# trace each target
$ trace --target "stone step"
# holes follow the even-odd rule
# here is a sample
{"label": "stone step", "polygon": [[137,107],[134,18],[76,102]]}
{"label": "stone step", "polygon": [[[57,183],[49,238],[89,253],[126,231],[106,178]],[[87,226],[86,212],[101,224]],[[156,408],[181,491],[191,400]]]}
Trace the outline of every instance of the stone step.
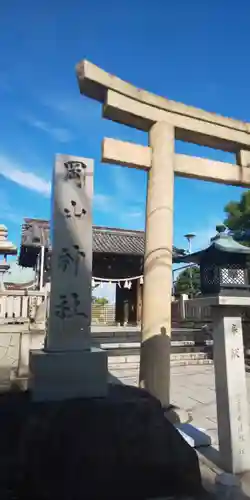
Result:
{"label": "stone step", "polygon": [[[140,356],[138,355],[132,355],[128,356],[117,356],[108,358],[108,364],[109,372],[114,376],[126,383],[125,377],[130,378],[139,372]],[[185,354],[171,355],[171,366],[183,366],[204,365],[208,365],[213,364],[213,360],[208,357],[210,356],[206,353],[183,353]]]}
{"label": "stone step", "polygon": [[[123,332],[108,332],[99,332],[98,335],[92,335],[92,342],[95,344],[105,344],[117,342],[117,343],[134,342],[141,342],[141,334],[137,332]],[[173,332],[171,336],[171,345],[174,345],[175,342],[190,342],[194,344],[198,342],[204,342],[207,340],[211,340],[211,336],[205,333],[201,330],[197,331],[184,331]]]}
{"label": "stone step", "polygon": [[[127,342],[122,344],[116,343],[118,344],[101,344],[100,347],[105,350],[107,350],[110,357],[115,356],[127,356],[133,354],[140,354],[140,343],[129,343]],[[184,342],[179,342],[174,345],[171,345],[171,356],[176,354],[180,354],[205,353],[212,354],[213,350],[211,343],[204,345],[197,345]]]}
{"label": "stone step", "polygon": [[213,360],[211,359],[199,359],[193,360],[195,359],[191,359],[189,360],[177,360],[171,361],[171,366],[181,366],[200,365],[211,365],[213,364]]}
{"label": "stone step", "polygon": [[[116,355],[110,356],[108,357],[109,365],[110,366],[117,367],[121,366],[123,370],[125,364],[139,364],[140,360],[140,355],[136,353],[137,354],[123,355]],[[187,361],[194,360],[192,361],[199,360],[210,359],[210,357],[209,353],[203,352],[195,352],[190,353],[185,353],[171,354],[170,357],[171,362],[176,361],[184,361],[189,360]]]}

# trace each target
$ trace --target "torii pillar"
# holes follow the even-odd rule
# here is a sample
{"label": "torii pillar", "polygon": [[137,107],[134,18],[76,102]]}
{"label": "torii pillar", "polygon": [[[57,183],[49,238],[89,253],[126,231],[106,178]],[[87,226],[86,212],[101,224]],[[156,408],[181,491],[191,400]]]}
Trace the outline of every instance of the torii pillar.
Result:
{"label": "torii pillar", "polygon": [[167,408],[169,404],[170,382],[171,316],[172,270],[173,221],[174,173],[174,126],[164,121],[159,121],[152,125],[149,131],[149,148],[108,138],[104,139],[102,151],[102,162],[115,163],[148,171],[145,241],[144,272],[142,315],[142,334],[140,368],[140,385],[160,400],[163,406]]}
{"label": "torii pillar", "polygon": [[[148,132],[149,136],[149,147],[105,138],[103,144],[102,161],[147,170],[148,179],[145,245],[144,282],[142,324],[142,339],[140,373],[140,384],[157,397],[166,408],[169,403],[171,311],[173,216],[173,203],[174,175],[211,181],[232,185],[250,187],[249,151],[250,147],[250,124],[241,121],[228,118],[167,99],[138,88],[128,83],[85,60],[80,62],[76,68],[80,92],[89,97],[103,103],[103,116],[113,121]],[[180,140],[236,153],[237,165],[179,154],[174,154],[174,139]]]}
{"label": "torii pillar", "polygon": [[145,241],[144,278],[142,318],[142,335],[140,373],[140,385],[159,399],[164,406],[168,406],[169,402],[171,327],[171,305],[172,271],[173,218],[174,164],[174,128],[166,122],[159,122],[151,127],[149,134],[149,140],[152,151],[151,166],[148,177]]}

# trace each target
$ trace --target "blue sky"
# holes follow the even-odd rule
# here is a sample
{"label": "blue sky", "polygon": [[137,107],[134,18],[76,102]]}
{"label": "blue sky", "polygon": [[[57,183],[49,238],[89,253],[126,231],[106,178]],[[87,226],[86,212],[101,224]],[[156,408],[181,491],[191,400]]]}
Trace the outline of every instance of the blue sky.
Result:
{"label": "blue sky", "polygon": [[[128,0],[121,2],[110,0],[65,0],[61,2],[22,0],[1,3],[0,63],[0,194],[1,222],[8,226],[10,239],[18,245],[20,241],[20,227],[23,217],[50,218],[50,184],[55,153],[64,153],[95,158],[94,224],[139,229],[144,229],[146,174],[135,170],[100,164],[101,140],[105,136],[147,144],[147,134],[101,119],[101,105],[80,95],[75,74],[75,64],[85,58],[114,74],[140,87],[178,101],[222,114],[250,121],[249,81],[250,77],[249,55],[250,37],[249,25],[250,5],[249,0],[210,0],[204,3],[197,0],[155,0]],[[184,234],[191,231],[197,234],[194,246],[200,247],[208,243],[216,224],[223,220],[223,208],[228,201],[239,198],[243,189],[177,178],[175,184],[174,241],[180,248],[185,246]],[[175,149],[179,152],[234,162],[232,155],[177,142]]]}

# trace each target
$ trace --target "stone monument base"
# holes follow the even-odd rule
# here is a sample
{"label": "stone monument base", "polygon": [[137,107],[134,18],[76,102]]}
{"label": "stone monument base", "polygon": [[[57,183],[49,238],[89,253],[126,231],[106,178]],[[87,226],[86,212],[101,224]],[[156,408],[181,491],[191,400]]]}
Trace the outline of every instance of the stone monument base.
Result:
{"label": "stone monument base", "polygon": [[29,359],[30,375],[28,386],[31,391],[33,401],[56,401],[68,399],[105,397],[107,394],[108,375],[107,358],[107,352],[97,348],[92,348],[88,350],[77,351],[55,352],[43,350],[31,350]]}
{"label": "stone monument base", "polygon": [[190,447],[164,415],[164,410],[156,399],[140,389],[121,385],[109,385],[106,398],[84,398],[76,400],[33,402],[30,392],[21,392],[0,394],[0,437],[1,441],[0,454],[0,499],[49,500],[136,500],[143,500],[157,498],[204,498],[198,459],[195,450]]}

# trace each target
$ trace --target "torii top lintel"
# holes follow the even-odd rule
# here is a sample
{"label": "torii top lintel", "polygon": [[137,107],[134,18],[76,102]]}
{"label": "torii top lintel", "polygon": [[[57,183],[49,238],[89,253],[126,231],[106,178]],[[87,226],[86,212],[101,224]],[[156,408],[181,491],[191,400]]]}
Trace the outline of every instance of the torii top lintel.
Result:
{"label": "torii top lintel", "polygon": [[250,123],[225,117],[174,101],[168,99],[138,88],[105,71],[87,60],[83,60],[77,64],[76,69],[80,92],[91,98],[98,100],[104,104],[104,117],[146,131],[157,121],[166,121],[174,126],[176,138],[182,140],[227,151],[238,153],[242,150],[250,150]]}

